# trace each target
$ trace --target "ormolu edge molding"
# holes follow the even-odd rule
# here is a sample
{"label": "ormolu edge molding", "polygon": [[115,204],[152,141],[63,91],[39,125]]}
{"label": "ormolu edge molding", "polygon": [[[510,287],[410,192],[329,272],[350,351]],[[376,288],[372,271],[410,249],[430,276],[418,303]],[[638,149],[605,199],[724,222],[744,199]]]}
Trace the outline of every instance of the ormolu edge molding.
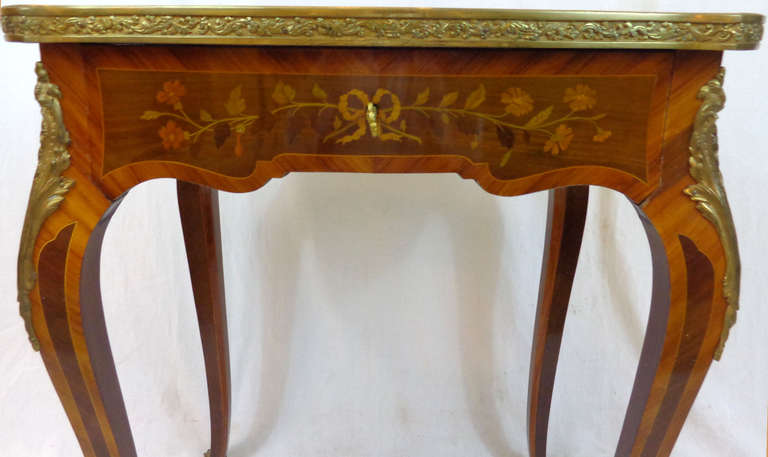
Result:
{"label": "ormolu edge molding", "polygon": [[237,44],[342,46],[493,47],[703,49],[715,50],[756,48],[763,33],[763,17],[755,14],[618,13],[606,12],[390,8],[351,8],[247,7],[237,8],[163,7],[145,8],[10,6],[2,9],[2,25],[7,40],[31,42],[91,42]]}
{"label": "ormolu edge molding", "polygon": [[740,275],[740,263],[736,233],[719,166],[717,130],[716,126],[717,114],[724,107],[725,95],[722,87],[725,69],[721,68],[716,77],[701,88],[697,96],[702,102],[695,119],[689,148],[690,152],[690,174],[698,182],[686,188],[684,192],[695,202],[697,208],[718,230],[725,255],[726,267],[723,283],[723,293],[727,303],[724,325],[718,347],[715,354],[716,361],[720,359],[731,328],[735,324],[739,305]]}
{"label": "ormolu edge molding", "polygon": [[59,100],[62,95],[57,85],[51,83],[47,72],[40,61],[36,64],[37,82],[35,89],[35,96],[41,107],[42,118],[41,135],[37,169],[33,181],[21,237],[18,261],[18,298],[21,316],[24,320],[30,342],[35,350],[39,350],[39,343],[32,324],[30,294],[34,288],[37,277],[34,261],[34,248],[36,239],[45,220],[58,208],[67,192],[74,184],[74,180],[60,175],[70,164],[70,156],[67,148],[70,143],[69,134],[64,124]]}

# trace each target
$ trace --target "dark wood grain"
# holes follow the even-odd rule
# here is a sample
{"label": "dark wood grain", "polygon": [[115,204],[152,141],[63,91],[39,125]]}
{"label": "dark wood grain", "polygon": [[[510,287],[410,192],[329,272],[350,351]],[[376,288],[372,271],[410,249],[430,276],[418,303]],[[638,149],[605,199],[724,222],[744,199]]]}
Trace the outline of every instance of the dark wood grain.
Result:
{"label": "dark wood grain", "polygon": [[80,309],[82,316],[83,333],[86,340],[89,358],[93,366],[94,381],[99,387],[100,394],[105,406],[105,413],[114,438],[116,447],[122,455],[131,456],[136,454],[135,448],[111,351],[104,315],[101,295],[100,282],[101,249],[105,233],[112,216],[119,206],[125,194],[111,204],[102,216],[89,238],[83,257],[83,261],[80,277]]}
{"label": "dark wood grain", "polygon": [[225,457],[228,444],[230,421],[231,397],[229,355],[220,229],[220,222],[217,191],[194,184],[179,182],[177,186],[179,209],[202,343],[208,389],[211,432],[211,457]]}
{"label": "dark wood grain", "polygon": [[111,202],[99,197],[100,193],[85,182],[70,192],[69,199],[52,219],[56,225],[64,224],[52,241],[45,243],[41,249],[38,270],[39,303],[33,300],[33,310],[41,308],[43,313],[33,312],[33,321],[41,336],[41,352],[47,368],[75,431],[85,457],[106,457],[116,455],[123,457],[136,457],[136,452],[107,335],[100,293],[100,260],[101,246],[107,226],[121,199]]}
{"label": "dark wood grain", "polygon": [[586,218],[589,187],[585,186],[561,188],[550,191],[545,244],[531,356],[528,397],[528,433],[529,453],[530,457],[546,457],[547,431],[557,365],[568,306],[579,255]]}
{"label": "dark wood grain", "polygon": [[78,364],[72,341],[72,336],[66,314],[66,302],[64,286],[64,275],[66,268],[66,258],[75,223],[72,223],[62,229],[56,237],[42,249],[39,259],[40,293],[42,306],[56,355],[73,398],[78,407],[85,435],[80,441],[81,447],[91,449],[95,455],[108,455],[107,445],[98,425],[95,412],[88,396],[87,388]]}
{"label": "dark wood grain", "polygon": [[712,266],[708,258],[699,251],[693,241],[681,234],[679,238],[683,253],[687,274],[687,297],[688,303],[683,326],[683,335],[679,346],[677,359],[672,371],[669,387],[659,408],[659,413],[648,438],[648,444],[643,452],[643,456],[650,456],[657,455],[660,446],[674,416],[674,411],[677,407],[697,358],[698,353],[702,346],[711,315],[714,283],[714,274]]}

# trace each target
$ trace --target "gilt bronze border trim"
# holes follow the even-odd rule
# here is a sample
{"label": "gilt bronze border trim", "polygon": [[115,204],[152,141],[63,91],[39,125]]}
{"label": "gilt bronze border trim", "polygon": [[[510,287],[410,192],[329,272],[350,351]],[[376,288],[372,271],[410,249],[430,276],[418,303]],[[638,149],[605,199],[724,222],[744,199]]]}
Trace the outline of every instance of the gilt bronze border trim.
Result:
{"label": "gilt bronze border trim", "polygon": [[736,321],[739,304],[740,280],[740,261],[736,233],[719,166],[717,129],[716,127],[717,113],[723,109],[725,102],[725,95],[722,87],[725,71],[722,67],[717,75],[700,89],[697,97],[702,103],[695,118],[689,149],[690,153],[689,163],[691,175],[697,183],[687,187],[684,191],[696,204],[697,208],[705,218],[714,224],[719,234],[725,256],[726,266],[723,282],[723,294],[727,304],[724,323],[718,347],[714,356],[716,360],[720,360],[731,329]]}
{"label": "gilt bronze border trim", "polygon": [[34,249],[36,240],[43,223],[59,207],[65,195],[74,184],[74,180],[60,175],[70,166],[70,156],[67,148],[70,143],[69,134],[64,124],[60,103],[61,92],[57,85],[51,83],[47,72],[42,63],[38,62],[35,67],[38,79],[35,88],[35,96],[41,106],[42,122],[38,163],[31,190],[21,237],[18,261],[18,298],[20,309],[20,314],[24,321],[30,342],[35,350],[39,350],[39,342],[32,324],[30,295],[34,289],[37,278],[37,274],[34,262]]}
{"label": "gilt bronze border trim", "polygon": [[753,49],[757,47],[763,32],[763,16],[756,14],[626,13],[620,12],[401,8],[293,7],[102,7],[31,6],[15,5],[2,7],[2,27],[7,40],[27,42],[70,42],[331,46],[461,47],[540,48],[693,49],[706,50]]}

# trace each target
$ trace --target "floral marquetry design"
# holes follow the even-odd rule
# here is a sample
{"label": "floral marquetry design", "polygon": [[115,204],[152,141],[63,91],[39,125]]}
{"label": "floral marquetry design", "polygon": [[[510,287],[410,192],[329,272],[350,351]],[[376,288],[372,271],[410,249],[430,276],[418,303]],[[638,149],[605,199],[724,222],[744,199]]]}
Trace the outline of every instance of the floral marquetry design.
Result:
{"label": "floral marquetry design", "polygon": [[241,139],[246,130],[260,115],[245,115],[246,103],[241,94],[242,89],[239,85],[231,91],[227,100],[223,105],[228,116],[216,120],[206,109],[200,109],[199,120],[192,119],[185,111],[182,99],[187,93],[186,87],[178,80],[164,82],[162,89],[157,92],[156,99],[158,103],[171,105],[173,111],[158,111],[146,110],[140,117],[144,120],[152,120],[169,118],[157,132],[161,140],[163,148],[168,151],[180,149],[188,142],[197,142],[204,133],[211,133],[215,142],[220,146],[226,138],[234,132],[236,141],[233,153],[237,156],[241,156],[243,151]]}
{"label": "floral marquetry design", "polygon": [[501,96],[502,103],[505,103],[505,112],[510,113],[516,116],[521,116],[526,114],[533,109],[533,101],[529,94],[519,88],[511,88],[503,92]]}
{"label": "floral marquetry design", "polygon": [[181,97],[186,96],[186,88],[177,80],[172,81],[168,81],[163,84],[163,89],[157,93],[156,98],[158,102],[171,105],[175,107],[180,101]]}
{"label": "floral marquetry design", "polygon": [[537,75],[455,75],[398,75],[204,72],[200,71],[130,71],[103,69],[98,72],[104,123],[104,159],[100,167],[103,175],[140,161],[183,164],[228,176],[247,177],[257,167],[280,163],[287,156],[315,156],[322,160],[346,160],[332,157],[364,155],[384,164],[394,156],[449,156],[477,166],[487,166],[500,180],[545,173],[553,169],[594,165],[617,168],[641,180],[647,179],[648,134],[656,131],[649,127],[650,97],[658,81],[653,76]]}
{"label": "floral marquetry design", "polygon": [[576,112],[593,108],[596,102],[597,92],[588,86],[581,84],[577,84],[575,88],[570,88],[566,89],[563,101],[569,104],[572,111]]}
{"label": "floral marquetry design", "polygon": [[558,155],[560,151],[563,151],[567,149],[573,139],[573,130],[564,124],[560,124],[547,142],[545,143],[544,150],[549,152],[553,155]]}
{"label": "floral marquetry design", "polygon": [[[564,90],[560,115],[554,115],[557,107],[553,104],[538,109],[535,97],[521,87],[509,87],[497,93],[490,93],[482,82],[470,91],[453,90],[438,94],[428,86],[418,91],[410,103],[404,103],[404,97],[387,88],[380,87],[372,91],[352,88],[333,97],[315,81],[310,90],[299,90],[280,79],[271,91],[271,101],[276,105],[267,113],[245,115],[246,101],[240,85],[232,89],[224,106],[227,116],[216,119],[207,109],[200,108],[199,120],[191,118],[185,111],[182,99],[187,93],[186,87],[178,80],[164,81],[155,98],[158,103],[171,106],[172,111],[145,111],[140,118],[144,120],[164,119],[165,123],[157,131],[164,149],[169,151],[181,148],[188,142],[195,143],[205,134],[210,134],[217,147],[221,147],[225,139],[235,133],[234,154],[240,157],[243,153],[242,137],[248,127],[261,116],[291,120],[304,110],[317,117],[328,110],[334,115],[325,122],[317,122],[312,126],[322,138],[322,142],[344,145],[358,141],[367,136],[378,141],[411,142],[421,145],[426,132],[412,127],[415,116],[448,126],[472,137],[470,148],[475,149],[488,141],[494,141],[506,150],[499,160],[499,166],[506,166],[517,144],[531,144],[534,137],[542,138],[541,152],[557,156],[567,151],[576,136],[583,136],[599,143],[607,141],[613,133],[599,123],[607,114],[590,112],[598,104],[598,92],[587,84],[578,84]],[[488,106],[492,97],[501,103],[502,110]],[[483,124],[495,127],[489,135]],[[302,98],[299,93],[312,94]]]}
{"label": "floral marquetry design", "polygon": [[173,120],[169,120],[165,126],[161,127],[158,133],[161,137],[164,149],[171,150],[180,148],[184,142],[188,138],[189,134],[180,128]]}

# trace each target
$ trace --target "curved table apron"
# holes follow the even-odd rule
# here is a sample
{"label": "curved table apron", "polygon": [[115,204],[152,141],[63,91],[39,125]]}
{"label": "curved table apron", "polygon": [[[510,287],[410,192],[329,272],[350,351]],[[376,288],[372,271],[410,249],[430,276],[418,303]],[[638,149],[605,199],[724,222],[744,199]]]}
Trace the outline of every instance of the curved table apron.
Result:
{"label": "curved table apron", "polygon": [[528,432],[530,456],[545,457],[549,412],[561,338],[584,227],[589,185],[603,186],[623,193],[634,205],[646,231],[653,261],[652,303],[644,345],[616,456],[668,457],[712,360],[719,358],[738,309],[739,261],[733,224],[719,169],[715,117],[724,104],[722,50],[755,48],[762,32],[762,17],[754,15],[700,15],[392,9],[172,9],[4,7],[2,21],[8,40],[42,42],[36,96],[44,113],[38,169],[32,187],[19,255],[19,302],[33,347],[38,348],[86,457],[136,457],[135,449],[105,329],[99,285],[99,257],[104,232],[123,195],[137,184],[153,178],[177,178],[179,206],[202,340],[211,412],[211,457],[226,456],[230,418],[230,378],[217,191],[248,192],[291,172],[456,173],[495,195],[511,196],[549,189],[550,202],[530,370]]}

